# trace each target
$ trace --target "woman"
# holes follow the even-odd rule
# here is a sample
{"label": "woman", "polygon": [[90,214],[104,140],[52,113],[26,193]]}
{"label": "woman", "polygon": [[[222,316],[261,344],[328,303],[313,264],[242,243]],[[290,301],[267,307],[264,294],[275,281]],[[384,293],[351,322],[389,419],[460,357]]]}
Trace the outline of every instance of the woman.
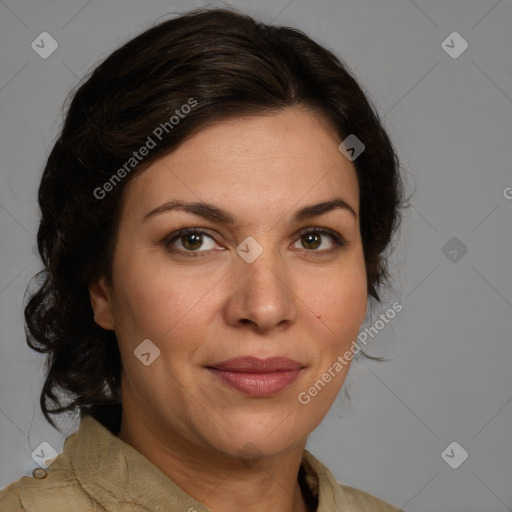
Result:
{"label": "woman", "polygon": [[37,245],[45,266],[44,280],[25,308],[29,346],[48,355],[48,371],[41,397],[42,411],[53,426],[51,414],[80,411],[79,431],[66,439],[63,453],[32,478],[24,477],[0,492],[0,509],[12,511],[241,511],[398,511],[395,507],[360,490],[338,484],[327,468],[305,449],[307,437],[322,420],[340,390],[354,354],[362,350],[354,341],[367,312],[368,297],[379,302],[379,289],[387,278],[384,252],[399,224],[402,190],[397,156],[373,109],[353,77],[336,57],[295,29],[268,26],[230,10],[194,11],[153,27],[110,55],[74,93],[61,134],[49,157],[38,192],[42,216]]}

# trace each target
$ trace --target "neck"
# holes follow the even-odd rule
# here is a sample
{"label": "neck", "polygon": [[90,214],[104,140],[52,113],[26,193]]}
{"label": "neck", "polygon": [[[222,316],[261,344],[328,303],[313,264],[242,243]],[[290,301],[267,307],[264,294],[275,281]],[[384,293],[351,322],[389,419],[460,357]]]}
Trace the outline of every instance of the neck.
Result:
{"label": "neck", "polygon": [[274,457],[255,460],[247,459],[241,460],[224,454],[201,448],[176,434],[170,437],[168,432],[162,433],[154,424],[148,425],[142,421],[140,415],[134,415],[126,422],[126,411],[124,411],[118,437],[135,448],[156,466],[187,494],[212,509],[227,512],[261,512],[271,510],[278,510],[282,512],[309,512],[298,481],[298,474],[305,445],[305,441]]}

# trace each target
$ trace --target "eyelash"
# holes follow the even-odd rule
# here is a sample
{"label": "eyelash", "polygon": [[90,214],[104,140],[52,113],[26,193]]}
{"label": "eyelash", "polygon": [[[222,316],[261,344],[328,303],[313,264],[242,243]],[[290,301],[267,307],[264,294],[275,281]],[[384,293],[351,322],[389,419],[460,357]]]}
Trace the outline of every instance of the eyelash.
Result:
{"label": "eyelash", "polygon": [[[210,251],[185,251],[175,248],[172,244],[178,239],[183,236],[191,233],[196,234],[205,235],[213,239],[215,238],[207,231],[196,228],[186,228],[171,234],[163,240],[163,244],[168,251],[175,254],[179,254],[188,257],[201,257]],[[321,251],[304,249],[303,250],[311,254],[320,255],[329,254],[345,246],[347,241],[339,234],[326,228],[306,228],[299,233],[297,240],[307,235],[311,234],[328,235],[333,241],[336,247],[326,250],[319,250]]]}

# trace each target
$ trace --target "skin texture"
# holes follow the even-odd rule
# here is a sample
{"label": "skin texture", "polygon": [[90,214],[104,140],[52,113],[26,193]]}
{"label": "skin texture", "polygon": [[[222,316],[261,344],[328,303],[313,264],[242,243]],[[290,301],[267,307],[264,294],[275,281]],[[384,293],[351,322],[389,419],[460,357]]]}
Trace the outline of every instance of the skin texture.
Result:
{"label": "skin texture", "polygon": [[[271,115],[238,118],[213,124],[188,139],[173,152],[155,162],[127,185],[114,257],[112,288],[101,278],[89,288],[96,322],[106,329],[115,329],[123,361],[122,388],[123,414],[120,438],[137,449],[189,494],[216,511],[305,511],[306,507],[296,478],[307,437],[324,417],[340,389],[349,367],[345,367],[305,406],[298,401],[299,392],[307,391],[355,340],[366,313],[367,286],[359,224],[359,191],[355,166],[337,149],[341,140],[323,117],[306,109],[290,108]],[[251,397],[228,386],[213,377],[204,366],[247,354],[257,357],[284,356],[301,362],[304,368],[291,386],[269,397]],[[209,203],[229,212],[235,219],[233,225],[175,209],[142,220],[148,212],[171,200]],[[357,215],[341,208],[291,223],[296,210],[336,198],[344,199]],[[175,239],[170,245],[180,253],[169,252],[164,243],[178,230],[191,227],[209,231],[189,252],[199,256],[186,257],[187,237]],[[149,339],[161,350],[159,358],[146,367],[133,353],[143,339]],[[250,235],[264,250],[254,262],[248,264],[235,250]],[[306,228],[326,228],[344,237],[346,245],[340,248],[328,234],[311,239],[300,234]]]}

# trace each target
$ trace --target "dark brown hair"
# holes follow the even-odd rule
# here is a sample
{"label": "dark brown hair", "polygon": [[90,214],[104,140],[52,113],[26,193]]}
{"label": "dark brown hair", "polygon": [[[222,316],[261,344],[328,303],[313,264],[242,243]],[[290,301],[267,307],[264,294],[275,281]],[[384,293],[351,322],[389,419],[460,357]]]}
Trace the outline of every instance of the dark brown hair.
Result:
{"label": "dark brown hair", "polygon": [[[399,225],[403,189],[397,156],[375,110],[356,81],[339,59],[296,29],[263,24],[234,10],[217,9],[193,11],[152,27],[108,56],[73,93],[60,135],[48,158],[38,192],[41,219],[37,237],[38,249],[45,268],[37,276],[38,288],[31,293],[25,308],[27,343],[35,350],[48,354],[46,379],[41,393],[40,404],[46,419],[57,428],[49,415],[70,411],[91,414],[106,424],[119,412],[121,360],[114,332],[103,329],[94,322],[88,291],[91,282],[104,274],[111,283],[111,266],[122,203],[122,191],[132,177],[210,123],[235,116],[274,113],[291,106],[302,106],[324,116],[343,139],[353,133],[365,144],[365,150],[355,161],[360,191],[360,222],[369,296],[380,302],[379,289],[388,281],[386,249]],[[161,139],[143,160],[130,171],[126,164],[159,126],[165,126]],[[171,119],[192,98],[197,104],[177,123]],[[124,179],[112,181],[115,173]]]}

